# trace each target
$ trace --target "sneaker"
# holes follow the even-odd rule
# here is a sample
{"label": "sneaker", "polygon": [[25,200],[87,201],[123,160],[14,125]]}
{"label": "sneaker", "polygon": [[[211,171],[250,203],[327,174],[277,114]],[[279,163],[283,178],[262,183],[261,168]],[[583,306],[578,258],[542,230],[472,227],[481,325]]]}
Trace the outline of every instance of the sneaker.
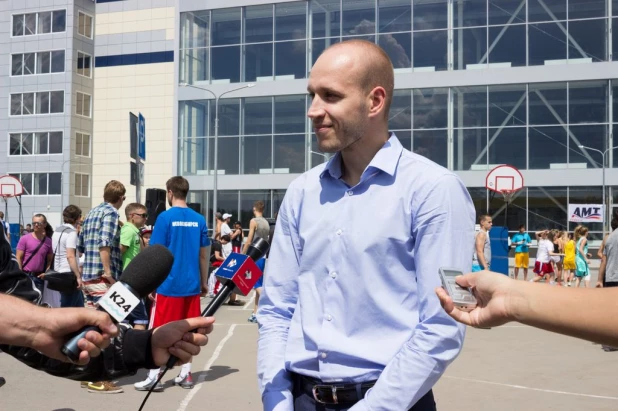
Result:
{"label": "sneaker", "polygon": [[181,379],[179,374],[174,380],[174,385],[177,385],[185,389],[191,389],[195,386],[194,385],[191,372],[189,372],[185,377]]}
{"label": "sneaker", "polygon": [[148,376],[145,380],[140,382],[134,383],[134,388],[138,391],[149,391],[153,385],[157,384],[156,385],[152,391],[155,392],[162,392],[164,389],[163,385],[159,382],[160,383],[156,384],[157,379],[150,379]]}
{"label": "sneaker", "polygon": [[88,387],[88,392],[92,393],[111,394],[115,394],[124,392],[123,388],[116,385],[110,381],[103,381],[99,382],[90,383],[86,386]]}
{"label": "sneaker", "polygon": [[608,352],[613,352],[618,351],[618,348],[613,347],[605,345],[602,345],[602,347],[603,351]]}
{"label": "sneaker", "polygon": [[92,383],[88,381],[80,381],[80,388],[88,388],[88,384]]}
{"label": "sneaker", "polygon": [[256,318],[255,314],[250,314],[252,315],[248,318],[248,322],[255,323],[259,322],[257,320],[257,316]]}

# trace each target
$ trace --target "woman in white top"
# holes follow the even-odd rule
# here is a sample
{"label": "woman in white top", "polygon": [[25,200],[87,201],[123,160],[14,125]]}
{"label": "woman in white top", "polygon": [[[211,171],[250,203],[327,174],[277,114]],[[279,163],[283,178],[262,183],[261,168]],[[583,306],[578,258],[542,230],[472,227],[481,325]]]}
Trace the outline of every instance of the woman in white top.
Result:
{"label": "woman in white top", "polygon": [[52,244],[55,254],[54,267],[57,272],[73,272],[77,280],[77,287],[74,291],[60,293],[60,307],[84,307],[84,299],[82,291],[82,285],[81,274],[78,263],[77,243],[78,233],[76,226],[80,221],[82,213],[81,209],[74,205],[68,205],[63,212],[63,218],[64,224],[57,227],[52,238]]}
{"label": "woman in white top", "polygon": [[554,242],[553,244],[554,237],[553,233],[548,230],[544,230],[536,233],[536,237],[538,242],[538,247],[534,270],[535,276],[530,282],[537,282],[544,279],[548,282],[554,283],[551,279],[554,275],[554,271],[551,262],[551,256],[560,256],[560,253],[554,253]]}

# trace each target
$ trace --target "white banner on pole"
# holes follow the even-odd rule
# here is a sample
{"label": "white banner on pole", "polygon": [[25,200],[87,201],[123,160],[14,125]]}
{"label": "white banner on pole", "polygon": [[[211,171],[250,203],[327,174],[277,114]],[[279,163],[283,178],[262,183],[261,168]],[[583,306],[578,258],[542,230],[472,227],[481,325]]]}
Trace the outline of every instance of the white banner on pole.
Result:
{"label": "white banner on pole", "polygon": [[569,221],[572,222],[584,223],[589,222],[604,222],[603,204],[569,204],[568,209]]}

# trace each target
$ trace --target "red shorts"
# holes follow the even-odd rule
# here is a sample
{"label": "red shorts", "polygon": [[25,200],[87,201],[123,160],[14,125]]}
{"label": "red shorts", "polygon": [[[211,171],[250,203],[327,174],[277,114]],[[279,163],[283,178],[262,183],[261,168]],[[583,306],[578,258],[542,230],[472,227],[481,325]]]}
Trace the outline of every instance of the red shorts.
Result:
{"label": "red shorts", "polygon": [[554,271],[551,263],[541,263],[540,261],[536,261],[535,264],[533,272],[540,276],[543,276],[547,274],[551,274],[555,272]]}
{"label": "red shorts", "polygon": [[200,316],[201,312],[200,301],[200,295],[189,296],[185,297],[171,297],[157,294],[154,302],[150,320],[150,328],[154,328],[171,322]]}

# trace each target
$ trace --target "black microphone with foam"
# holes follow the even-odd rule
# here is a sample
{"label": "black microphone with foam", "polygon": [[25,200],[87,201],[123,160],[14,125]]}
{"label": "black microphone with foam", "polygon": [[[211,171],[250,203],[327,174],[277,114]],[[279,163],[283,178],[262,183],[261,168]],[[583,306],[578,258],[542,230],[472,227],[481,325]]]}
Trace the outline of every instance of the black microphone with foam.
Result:
{"label": "black microphone with foam", "polygon": [[[141,300],[157,289],[167,277],[173,265],[174,257],[168,249],[161,245],[152,245],[141,251],[128,265],[116,283],[114,283],[103,297],[98,301],[98,309],[107,312],[115,323],[121,322],[134,310]],[[77,362],[81,351],[77,345],[78,341],[85,336],[87,332],[92,330],[100,332],[99,328],[92,326],[88,326],[79,331],[62,347],[61,352],[73,362]]]}

